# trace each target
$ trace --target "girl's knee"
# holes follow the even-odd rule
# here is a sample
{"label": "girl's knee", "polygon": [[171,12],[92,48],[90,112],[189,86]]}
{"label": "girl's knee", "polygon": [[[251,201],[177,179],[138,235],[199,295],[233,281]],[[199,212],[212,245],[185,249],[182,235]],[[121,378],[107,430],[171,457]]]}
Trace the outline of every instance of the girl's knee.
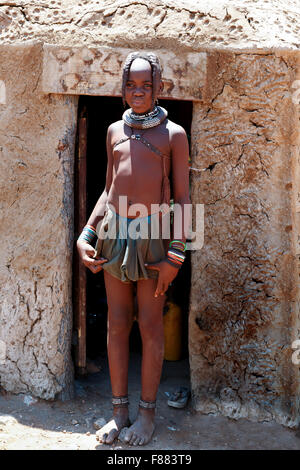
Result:
{"label": "girl's knee", "polygon": [[130,311],[126,310],[120,310],[117,312],[109,311],[108,322],[108,333],[111,334],[116,335],[129,334],[130,331],[132,327],[133,319],[133,312],[131,309]]}
{"label": "girl's knee", "polygon": [[159,335],[163,330],[163,321],[162,314],[156,317],[153,317],[153,315],[142,315],[144,314],[139,312],[139,321],[138,319],[141,336],[145,337],[149,337],[151,338]]}

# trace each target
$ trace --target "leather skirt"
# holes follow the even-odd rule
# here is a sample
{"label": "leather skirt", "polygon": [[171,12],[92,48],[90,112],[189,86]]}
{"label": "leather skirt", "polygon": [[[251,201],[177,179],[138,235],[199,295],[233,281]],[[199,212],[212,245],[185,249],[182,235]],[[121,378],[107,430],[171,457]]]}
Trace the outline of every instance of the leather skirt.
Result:
{"label": "leather skirt", "polygon": [[128,283],[139,280],[152,278],[158,279],[158,270],[147,269],[143,264],[159,262],[164,259],[166,255],[170,239],[170,213],[163,214],[158,212],[145,217],[127,218],[116,213],[111,205],[107,202],[107,207],[98,236],[98,241],[96,247],[96,255],[107,259],[108,261],[102,264],[103,269],[122,281]]}

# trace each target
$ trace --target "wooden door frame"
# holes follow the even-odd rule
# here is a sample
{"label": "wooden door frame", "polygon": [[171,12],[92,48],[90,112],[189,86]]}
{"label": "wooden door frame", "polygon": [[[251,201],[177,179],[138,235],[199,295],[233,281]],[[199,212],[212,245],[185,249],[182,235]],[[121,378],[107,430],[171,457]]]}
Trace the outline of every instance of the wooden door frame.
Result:
{"label": "wooden door frame", "polygon": [[87,300],[86,289],[87,277],[86,268],[81,261],[78,254],[76,244],[79,235],[86,224],[87,212],[87,152],[87,141],[88,119],[86,107],[83,107],[78,118],[77,133],[77,142],[75,155],[74,176],[75,183],[74,194],[74,233],[73,270],[73,300],[74,322],[73,329],[75,333],[75,340],[73,341],[75,348],[75,370],[78,375],[82,375],[86,374],[86,304]]}

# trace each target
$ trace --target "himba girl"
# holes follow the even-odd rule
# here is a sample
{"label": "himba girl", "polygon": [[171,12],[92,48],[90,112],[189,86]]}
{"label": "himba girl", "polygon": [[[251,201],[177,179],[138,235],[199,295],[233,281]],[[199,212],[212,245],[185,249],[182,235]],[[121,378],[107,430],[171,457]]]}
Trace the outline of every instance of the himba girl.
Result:
{"label": "himba girl", "polygon": [[[163,309],[168,287],[177,275],[185,257],[186,241],[184,227],[189,224],[184,218],[184,205],[189,203],[188,141],[184,129],[167,118],[167,111],[156,101],[163,88],[159,60],[154,53],[133,52],[126,58],[123,68],[122,94],[124,104],[129,106],[120,120],[111,124],[107,132],[107,162],[106,185],[77,242],[77,247],[82,263],[94,273],[103,270],[108,307],[108,322],[107,345],[112,394],[113,415],[110,421],[95,434],[101,443],[111,444],[118,436],[123,427],[127,428],[124,440],[131,445],[146,445],[154,433],[156,400],[161,375],[164,353]],[[135,294],[138,308],[138,321],[142,342],[141,393],[136,420],[131,424],[128,411],[128,383],[129,337],[133,322],[134,300]],[[169,175],[172,167],[173,202],[182,208],[181,235],[173,237],[174,229],[170,230],[169,237],[162,237],[163,225],[171,222],[168,211],[156,210],[170,203],[170,186]],[[147,237],[134,239],[129,233],[132,226],[138,222],[146,229],[152,228]],[[104,238],[95,250],[94,243],[102,229],[109,233],[114,223],[116,228],[115,236]],[[153,228],[159,230],[159,236],[152,237]],[[140,210],[131,211],[134,206]]]}

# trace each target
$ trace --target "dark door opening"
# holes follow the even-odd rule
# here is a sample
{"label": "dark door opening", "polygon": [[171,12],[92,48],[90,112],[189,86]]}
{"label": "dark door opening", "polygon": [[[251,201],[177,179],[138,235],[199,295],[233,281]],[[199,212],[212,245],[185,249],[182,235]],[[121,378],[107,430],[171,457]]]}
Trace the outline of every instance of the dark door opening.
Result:
{"label": "dark door opening", "polygon": [[[86,130],[86,213],[88,218],[92,211],[105,186],[107,158],[106,153],[106,134],[108,126],[113,122],[121,119],[123,108],[121,97],[103,97],[79,96],[78,116],[86,115]],[[97,370],[97,364],[107,353],[106,341],[107,327],[107,306],[103,272],[95,274],[86,269],[86,326],[86,362],[96,365],[95,370]],[[181,350],[180,359],[188,359],[188,318],[191,269],[190,254],[188,250],[185,262],[167,293],[168,299],[179,307],[181,319]],[[168,110],[169,118],[180,125],[185,129],[190,140],[192,113],[192,102],[172,100],[160,100],[161,105]],[[137,322],[135,320],[130,337],[130,351],[141,354],[141,341]],[[74,323],[76,328],[76,320]]]}

